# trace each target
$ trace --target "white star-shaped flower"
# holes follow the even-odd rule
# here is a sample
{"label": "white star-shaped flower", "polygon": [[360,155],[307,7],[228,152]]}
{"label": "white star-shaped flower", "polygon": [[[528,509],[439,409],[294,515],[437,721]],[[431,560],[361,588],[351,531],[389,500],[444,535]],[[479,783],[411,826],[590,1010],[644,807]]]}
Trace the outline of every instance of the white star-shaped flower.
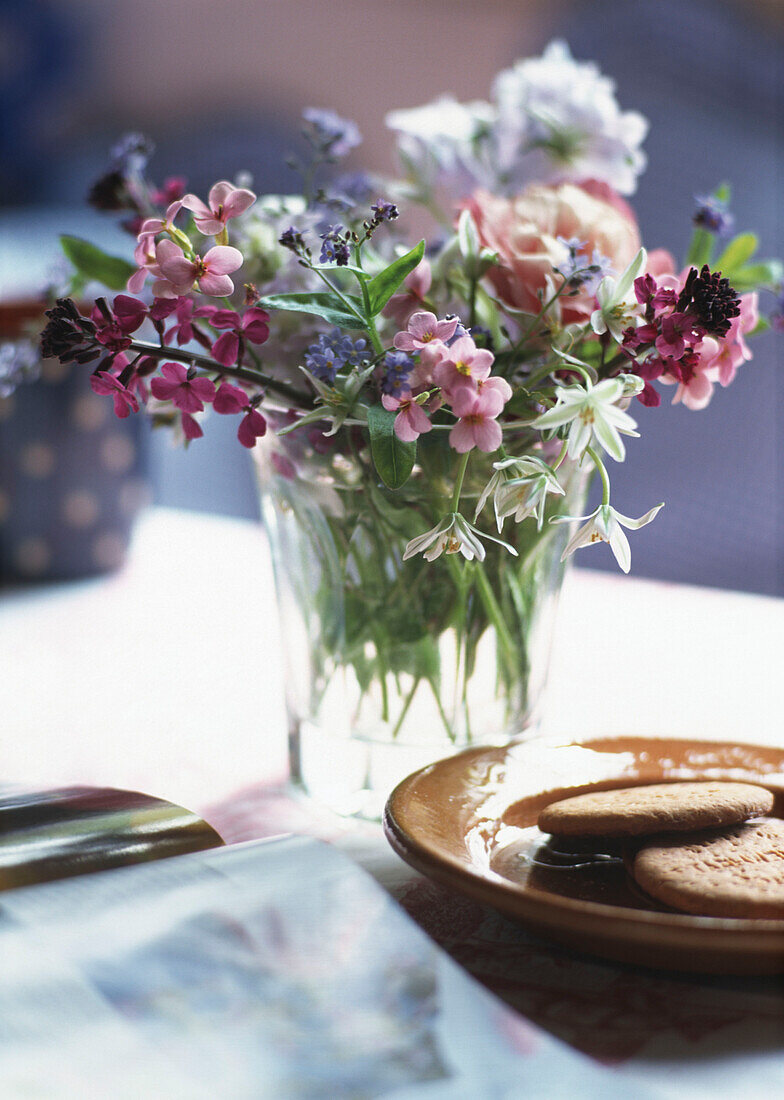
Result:
{"label": "white star-shaped flower", "polygon": [[644,270],[647,263],[647,254],[645,249],[641,248],[635,257],[617,279],[611,276],[605,276],[600,283],[596,292],[598,307],[591,315],[591,325],[595,333],[601,335],[609,331],[618,343],[622,341],[624,329],[634,325],[639,312],[639,307],[634,290],[634,281]]}
{"label": "white star-shaped flower", "polygon": [[500,473],[504,474],[504,480],[498,483],[494,492],[494,510],[499,532],[506,517],[513,514],[516,524],[528,517],[533,516],[537,521],[537,528],[541,530],[544,520],[544,511],[548,493],[563,495],[565,491],[559,482],[553,470],[542,460],[533,456],[528,456],[518,459],[510,459],[494,464]]}
{"label": "white star-shaped flower", "polygon": [[468,560],[485,561],[486,551],[479,538],[488,539],[501,545],[515,557],[518,552],[507,543],[484,533],[480,532],[459,513],[452,512],[447,515],[431,530],[409,541],[403,555],[404,561],[418,553],[423,553],[425,559],[431,562],[437,559],[443,553],[451,554],[460,553]]}
{"label": "white star-shaped flower", "polygon": [[660,503],[638,519],[633,519],[620,514],[608,504],[601,505],[588,516],[576,517],[558,516],[551,519],[551,524],[588,521],[576,532],[568,543],[562,555],[562,561],[579,548],[601,541],[608,543],[621,569],[626,573],[630,571],[631,557],[630,546],[623,529],[637,530],[651,522],[664,505]]}
{"label": "white star-shaped flower", "polygon": [[617,461],[622,462],[626,456],[621,434],[637,437],[636,423],[630,415],[619,407],[617,403],[626,397],[625,380],[619,377],[594,384],[586,380],[585,384],[566,387],[556,387],[557,404],[533,421],[532,426],[539,429],[548,429],[570,424],[567,445],[569,457],[579,460],[594,438],[607,453]]}

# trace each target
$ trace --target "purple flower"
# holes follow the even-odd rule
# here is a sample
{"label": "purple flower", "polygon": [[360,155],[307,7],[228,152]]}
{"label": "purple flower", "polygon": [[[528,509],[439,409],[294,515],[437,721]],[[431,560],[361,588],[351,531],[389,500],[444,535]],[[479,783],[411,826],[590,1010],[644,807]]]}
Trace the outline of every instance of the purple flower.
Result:
{"label": "purple flower", "polygon": [[366,341],[361,338],[355,341],[349,336],[342,333],[339,328],[335,328],[328,334],[321,334],[316,344],[310,346],[305,353],[305,365],[314,377],[329,384],[333,383],[338,371],[345,366],[358,366],[366,357]]}
{"label": "purple flower", "polygon": [[394,203],[380,199],[370,207],[373,214],[373,220],[378,224],[384,221],[390,221],[399,218],[399,212],[397,207]]}
{"label": "purple flower", "polygon": [[332,110],[315,108],[308,108],[303,113],[303,117],[310,125],[312,129],[306,132],[307,138],[320,153],[336,158],[343,157],[362,142],[362,137],[354,121],[345,120]]}
{"label": "purple flower", "polygon": [[298,254],[305,248],[303,234],[293,226],[289,226],[281,235],[278,242],[284,247]]}
{"label": "purple flower", "polygon": [[343,225],[339,225],[329,226],[325,233],[319,234],[323,243],[319,259],[319,263],[334,263],[341,267],[348,264],[350,257],[348,242],[342,238]]}
{"label": "purple flower", "polygon": [[726,202],[713,196],[695,196],[696,208],[693,217],[694,225],[719,236],[727,234],[732,228],[734,224],[734,218],[728,209]]}
{"label": "purple flower", "polygon": [[409,384],[410,375],[414,367],[414,360],[404,351],[396,350],[387,353],[384,361],[386,370],[381,382],[381,390],[383,394],[396,398],[410,389]]}

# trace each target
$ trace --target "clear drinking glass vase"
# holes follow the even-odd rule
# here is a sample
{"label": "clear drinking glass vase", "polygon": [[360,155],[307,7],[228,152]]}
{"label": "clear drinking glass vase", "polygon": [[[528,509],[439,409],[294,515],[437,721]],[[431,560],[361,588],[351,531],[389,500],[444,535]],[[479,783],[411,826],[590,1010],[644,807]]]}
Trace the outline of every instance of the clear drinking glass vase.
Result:
{"label": "clear drinking glass vase", "polygon": [[[362,437],[348,428],[329,440],[316,430],[300,429],[282,438],[271,433],[255,448],[264,519],[271,546],[283,645],[291,773],[295,784],[340,813],[378,818],[394,785],[418,768],[473,744],[503,744],[535,731],[546,677],[555,611],[564,569],[561,559],[569,527],[546,522],[553,513],[573,514],[583,506],[586,484],[581,472],[558,473],[567,495],[555,497],[540,532],[534,519],[505,525],[504,536],[518,551],[517,557],[489,540],[484,563],[447,553],[429,563],[421,555],[402,561],[407,541],[433,527],[450,510],[458,458],[444,437],[420,439],[418,464],[404,488],[391,492],[380,483]],[[493,471],[493,456],[473,453],[461,497],[461,510],[472,520],[476,502]],[[497,535],[491,503],[477,519],[478,528]],[[515,456],[525,453],[532,441],[521,434]]]}

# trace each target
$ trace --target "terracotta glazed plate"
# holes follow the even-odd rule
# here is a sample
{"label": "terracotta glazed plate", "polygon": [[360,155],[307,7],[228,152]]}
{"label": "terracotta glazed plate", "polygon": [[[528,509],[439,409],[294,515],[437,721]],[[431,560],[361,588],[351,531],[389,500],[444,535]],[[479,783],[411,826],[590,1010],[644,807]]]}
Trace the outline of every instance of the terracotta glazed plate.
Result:
{"label": "terracotta glazed plate", "polygon": [[777,795],[773,814],[784,818],[784,749],[732,743],[641,738],[615,738],[560,745],[545,741],[501,747],[471,749],[416,772],[397,787],[388,800],[384,821],[386,836],[397,853],[417,870],[498,910],[537,934],[576,950],[649,967],[732,974],[760,974],[784,971],[784,920],[719,919],[680,914],[647,898],[631,881],[619,854],[559,851],[535,825],[539,811],[550,802],[585,791],[681,780],[722,779],[760,783]]}

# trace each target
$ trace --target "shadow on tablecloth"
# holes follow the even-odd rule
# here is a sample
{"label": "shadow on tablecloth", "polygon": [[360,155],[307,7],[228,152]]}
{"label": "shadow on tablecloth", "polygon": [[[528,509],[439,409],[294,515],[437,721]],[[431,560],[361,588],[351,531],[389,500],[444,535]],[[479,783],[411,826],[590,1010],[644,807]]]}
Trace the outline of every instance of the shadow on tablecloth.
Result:
{"label": "shadow on tablecloth", "polygon": [[598,960],[537,939],[498,913],[413,872],[389,849],[379,826],[345,821],[292,792],[284,780],[246,788],[220,804],[199,810],[230,844],[289,832],[320,837],[348,851],[388,889],[417,924],[474,977],[523,1016],[579,1050],[604,1063],[620,1064],[628,1060],[696,1061],[736,1055],[780,1052],[784,1047],[784,976],[765,978],[709,976],[653,971]]}

